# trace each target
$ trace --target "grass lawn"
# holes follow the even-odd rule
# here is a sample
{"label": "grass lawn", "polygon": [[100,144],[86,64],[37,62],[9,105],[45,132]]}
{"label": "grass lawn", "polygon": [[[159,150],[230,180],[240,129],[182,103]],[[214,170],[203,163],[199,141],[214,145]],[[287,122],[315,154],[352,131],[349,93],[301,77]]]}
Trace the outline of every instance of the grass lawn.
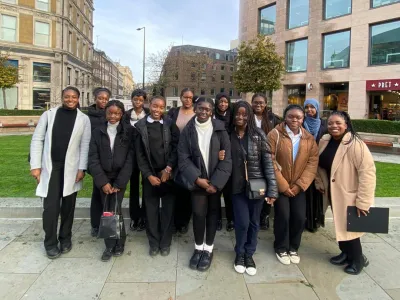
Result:
{"label": "grass lawn", "polygon": [[[35,189],[36,185],[34,179],[29,174],[29,164],[27,160],[29,151],[29,147],[31,136],[5,136],[0,138],[0,197],[35,197]],[[381,163],[377,161],[376,165],[377,169],[377,182],[376,197],[400,197],[400,190],[398,177],[400,173],[400,164]],[[87,175],[84,180],[84,189],[78,193],[78,197],[91,197],[92,183],[91,177]]]}

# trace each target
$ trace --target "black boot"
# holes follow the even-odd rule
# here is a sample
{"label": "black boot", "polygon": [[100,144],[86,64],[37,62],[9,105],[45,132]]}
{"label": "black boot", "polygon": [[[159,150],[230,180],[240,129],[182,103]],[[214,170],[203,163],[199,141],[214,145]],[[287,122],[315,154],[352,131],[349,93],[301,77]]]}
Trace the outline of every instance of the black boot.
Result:
{"label": "black boot", "polygon": [[122,255],[124,252],[124,246],[120,245],[116,245],[114,249],[113,250],[113,256],[117,257],[122,256]]}
{"label": "black boot", "polygon": [[143,219],[139,219],[138,224],[137,230],[138,232],[142,231],[146,229],[146,221]]}
{"label": "black boot", "polygon": [[62,254],[65,254],[69,252],[72,248],[72,243],[70,240],[69,242],[65,242],[60,244],[60,250]]}
{"label": "black boot", "polygon": [[47,257],[51,259],[55,259],[58,258],[61,254],[61,252],[59,248],[57,247],[54,248],[49,250],[46,250]]}
{"label": "black boot", "polygon": [[222,229],[222,220],[218,220],[217,225],[217,231],[221,231]]}
{"label": "black boot", "polygon": [[331,258],[330,261],[331,264],[336,265],[344,265],[348,264],[348,258],[346,253],[342,252],[341,253],[341,254]]}
{"label": "black boot", "polygon": [[269,215],[268,215],[264,217],[261,217],[260,224],[260,230],[268,230],[270,226],[269,221]]}
{"label": "black boot", "polygon": [[362,255],[361,257],[361,261],[359,262],[354,261],[344,269],[345,273],[352,275],[356,275],[360,274],[364,267],[366,267],[369,265],[369,261],[365,255]]}
{"label": "black boot", "polygon": [[201,250],[194,250],[194,252],[190,260],[190,268],[196,270],[197,268],[201,258],[203,254],[203,251]]}
{"label": "black boot", "polygon": [[93,237],[97,237],[98,236],[99,228],[97,227],[93,227],[91,230],[91,236]]}
{"label": "black boot", "polygon": [[136,231],[138,227],[138,220],[134,220],[132,219],[130,223],[130,230],[132,231]]}
{"label": "black boot", "polygon": [[109,248],[109,249],[106,248],[102,255],[101,259],[103,262],[107,262],[108,261],[112,258],[113,254],[113,248]]}
{"label": "black boot", "polygon": [[202,271],[207,271],[210,267],[212,262],[213,256],[213,252],[203,251],[203,255],[202,255],[197,267],[197,270]]}
{"label": "black boot", "polygon": [[226,226],[226,230],[229,232],[234,230],[234,222],[232,221],[228,221]]}

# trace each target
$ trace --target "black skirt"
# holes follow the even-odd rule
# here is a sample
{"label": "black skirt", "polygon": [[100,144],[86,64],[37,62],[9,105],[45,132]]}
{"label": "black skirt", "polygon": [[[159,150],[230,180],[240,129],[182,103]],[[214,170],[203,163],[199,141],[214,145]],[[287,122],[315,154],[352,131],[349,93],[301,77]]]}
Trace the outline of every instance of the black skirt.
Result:
{"label": "black skirt", "polygon": [[325,218],[323,210],[323,195],[315,187],[314,181],[310,186],[305,192],[306,198],[306,224],[305,228],[310,231],[315,232],[320,226],[324,227],[325,223]]}

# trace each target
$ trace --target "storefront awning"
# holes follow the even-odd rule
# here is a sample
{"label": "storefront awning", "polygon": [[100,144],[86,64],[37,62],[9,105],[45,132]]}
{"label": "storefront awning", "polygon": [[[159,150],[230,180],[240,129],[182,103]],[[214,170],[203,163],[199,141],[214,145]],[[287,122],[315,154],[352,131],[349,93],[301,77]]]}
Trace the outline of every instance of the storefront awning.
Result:
{"label": "storefront awning", "polygon": [[400,79],[384,79],[380,80],[367,80],[366,83],[366,90],[369,91],[389,91],[400,90]]}

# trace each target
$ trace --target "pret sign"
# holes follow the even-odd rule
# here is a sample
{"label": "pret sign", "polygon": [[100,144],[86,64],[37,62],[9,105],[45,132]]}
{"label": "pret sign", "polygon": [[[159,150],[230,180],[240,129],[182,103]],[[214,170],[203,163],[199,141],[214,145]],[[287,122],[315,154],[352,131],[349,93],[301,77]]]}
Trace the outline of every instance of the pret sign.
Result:
{"label": "pret sign", "polygon": [[400,90],[400,79],[384,79],[382,80],[367,80],[366,83],[366,90],[369,91],[383,91],[396,90]]}

